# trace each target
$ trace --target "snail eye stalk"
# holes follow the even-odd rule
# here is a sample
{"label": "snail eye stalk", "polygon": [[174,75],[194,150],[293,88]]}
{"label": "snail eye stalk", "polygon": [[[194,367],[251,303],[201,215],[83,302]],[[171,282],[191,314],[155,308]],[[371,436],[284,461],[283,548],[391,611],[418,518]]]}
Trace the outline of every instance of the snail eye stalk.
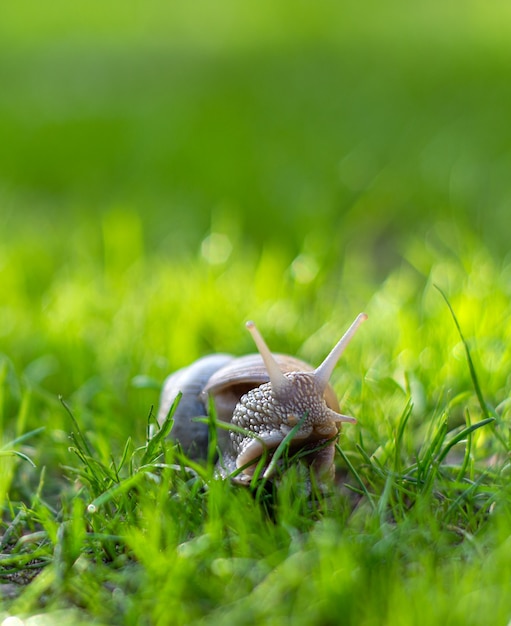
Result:
{"label": "snail eye stalk", "polygon": [[330,352],[321,365],[316,368],[314,375],[318,385],[319,389],[324,391],[328,383],[332,373],[342,354],[354,335],[359,326],[367,319],[367,315],[364,313],[360,313],[342,337]]}
{"label": "snail eye stalk", "polygon": [[262,336],[253,322],[248,320],[246,326],[253,338],[257,348],[262,358],[269,377],[273,392],[276,398],[285,399],[289,394],[292,384],[283,374]]}

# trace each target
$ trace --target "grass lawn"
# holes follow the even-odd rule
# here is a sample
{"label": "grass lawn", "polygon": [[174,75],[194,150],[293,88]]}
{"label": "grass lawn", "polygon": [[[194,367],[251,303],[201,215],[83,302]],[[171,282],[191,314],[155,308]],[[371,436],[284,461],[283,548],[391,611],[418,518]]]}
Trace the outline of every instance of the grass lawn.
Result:
{"label": "grass lawn", "polygon": [[[0,9],[0,626],[212,624],[503,625],[511,623],[510,359],[511,97],[511,13],[504,3],[462,2],[420,4],[332,1],[239,4],[229,0],[146,4],[54,2],[49,7],[27,0]],[[344,412],[358,417],[358,424],[344,426],[336,452],[336,480],[321,491],[310,488],[306,469],[295,462],[276,480],[242,487],[216,477],[213,463],[193,463],[154,426],[160,388],[167,374],[210,352],[250,353],[255,350],[243,323],[253,318],[272,349],[319,364],[357,313],[369,314],[331,378]]]}

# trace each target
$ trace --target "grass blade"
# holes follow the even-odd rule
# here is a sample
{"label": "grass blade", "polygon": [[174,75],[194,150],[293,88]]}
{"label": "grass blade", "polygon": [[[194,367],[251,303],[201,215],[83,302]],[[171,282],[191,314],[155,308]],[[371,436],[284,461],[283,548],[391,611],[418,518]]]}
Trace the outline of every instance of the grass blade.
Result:
{"label": "grass blade", "polygon": [[455,445],[463,440],[476,430],[485,426],[491,423],[495,422],[495,418],[489,417],[485,419],[464,429],[461,431],[447,443],[438,456],[436,460],[437,464],[440,464],[445,458],[449,452]]}
{"label": "grass blade", "polygon": [[374,502],[373,497],[369,492],[364,482],[347,456],[342,449],[338,443],[336,443],[336,449],[341,456],[346,465],[353,476],[358,483],[363,493],[366,497],[370,504],[373,512],[376,512],[376,506]]}
{"label": "grass blade", "polygon": [[473,362],[468,344],[463,334],[459,323],[455,313],[446,295],[439,286],[435,285],[435,286],[444,299],[448,307],[461,340],[464,346],[465,350],[471,378],[480,407],[483,414],[487,419],[490,418],[488,407],[484,399],[477,375]]}
{"label": "grass blade", "polygon": [[148,465],[161,455],[161,450],[158,450],[165,440],[171,431],[174,421],[173,416],[183,394],[179,393],[174,400],[164,421],[157,432],[147,441],[146,448],[141,460],[141,465]]}
{"label": "grass blade", "polygon": [[287,434],[275,450],[273,454],[270,462],[263,475],[263,479],[269,478],[275,471],[279,460],[288,449],[292,440],[307,418],[307,413],[306,411],[300,420],[299,420]]}
{"label": "grass blade", "polygon": [[126,479],[110,488],[94,499],[87,507],[87,511],[90,513],[96,513],[99,508],[110,501],[118,495],[127,493],[131,488],[141,481],[145,474],[145,472],[139,472]]}
{"label": "grass blade", "polygon": [[63,396],[59,396],[59,400],[71,419],[74,427],[76,431],[76,435],[74,437],[75,444],[80,448],[84,450],[87,455],[92,456],[92,452],[91,447],[88,442],[79,425],[70,408],[64,400]]}

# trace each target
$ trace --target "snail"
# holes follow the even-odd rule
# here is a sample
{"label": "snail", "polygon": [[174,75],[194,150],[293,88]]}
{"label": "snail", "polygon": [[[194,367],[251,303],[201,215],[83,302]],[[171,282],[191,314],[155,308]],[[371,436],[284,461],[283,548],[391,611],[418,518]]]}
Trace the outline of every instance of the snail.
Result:
{"label": "snail", "polygon": [[173,416],[174,422],[170,437],[180,443],[186,454],[195,459],[206,458],[208,447],[208,424],[191,418],[207,415],[209,399],[213,400],[218,419],[233,425],[233,430],[218,429],[218,444],[222,457],[219,462],[221,475],[226,476],[237,470],[239,481],[250,481],[260,458],[266,454],[263,477],[269,477],[274,470],[271,460],[272,454],[294,427],[290,447],[292,451],[304,451],[304,457],[320,477],[334,474],[335,443],[343,422],[356,423],[355,418],[341,414],[337,397],[329,383],[330,376],[345,348],[359,326],[367,317],[365,313],[361,313],[317,369],[296,357],[280,354],[272,354],[253,322],[246,323],[259,353],[238,357],[225,354],[215,354],[204,357],[170,375],[164,382],[157,419],[160,424],[165,420],[172,405],[178,394],[182,396]]}

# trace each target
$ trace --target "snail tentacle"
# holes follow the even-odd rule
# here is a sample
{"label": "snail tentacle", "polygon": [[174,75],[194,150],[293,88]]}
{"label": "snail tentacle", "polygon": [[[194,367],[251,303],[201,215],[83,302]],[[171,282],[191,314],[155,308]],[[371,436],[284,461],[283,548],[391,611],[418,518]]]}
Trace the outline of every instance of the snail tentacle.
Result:
{"label": "snail tentacle", "polygon": [[320,389],[325,389],[335,367],[351,339],[362,322],[363,322],[367,319],[367,315],[364,313],[360,313],[345,333],[331,351],[322,364],[317,367],[315,371],[315,377]]}
{"label": "snail tentacle", "polygon": [[246,326],[253,338],[257,348],[262,357],[271,382],[273,392],[276,397],[284,399],[291,392],[292,388],[289,382],[285,377],[254,322],[248,321]]}

